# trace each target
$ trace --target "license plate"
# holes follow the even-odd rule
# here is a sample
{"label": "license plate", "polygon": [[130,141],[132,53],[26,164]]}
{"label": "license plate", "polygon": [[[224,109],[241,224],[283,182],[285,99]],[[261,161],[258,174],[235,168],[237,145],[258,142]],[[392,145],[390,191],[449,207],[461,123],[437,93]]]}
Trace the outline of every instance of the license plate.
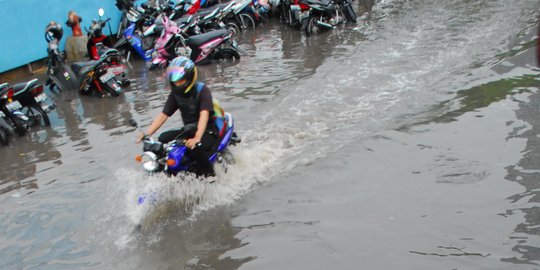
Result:
{"label": "license plate", "polygon": [[301,12],[299,18],[301,20],[309,17],[309,12]]}
{"label": "license plate", "polygon": [[101,82],[105,83],[111,79],[114,78],[115,75],[113,73],[107,72],[107,73],[101,76],[100,79]]}
{"label": "license plate", "polygon": [[120,74],[124,73],[124,67],[122,66],[115,66],[117,67],[113,67],[109,68],[108,72],[115,74]]}
{"label": "license plate", "polygon": [[46,94],[43,93],[39,95],[34,98],[36,102],[39,102],[37,103],[41,102],[46,101],[48,98]]}
{"label": "license plate", "polygon": [[15,101],[17,100],[14,101],[9,103],[5,106],[11,111],[14,111],[18,109],[22,108],[22,106],[19,101]]}

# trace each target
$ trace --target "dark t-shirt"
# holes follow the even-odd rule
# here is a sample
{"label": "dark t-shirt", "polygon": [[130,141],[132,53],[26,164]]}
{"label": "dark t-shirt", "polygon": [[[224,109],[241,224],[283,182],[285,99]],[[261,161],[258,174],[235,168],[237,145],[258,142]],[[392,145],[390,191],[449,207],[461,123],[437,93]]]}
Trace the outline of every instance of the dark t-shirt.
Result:
{"label": "dark t-shirt", "polygon": [[[207,109],[210,113],[213,109],[212,95],[210,91],[206,85],[204,85],[201,90],[200,94],[200,107],[199,112]],[[169,117],[173,115],[179,108],[178,104],[176,102],[174,95],[178,95],[178,94],[171,92],[168,97],[162,112]],[[191,91],[195,91],[191,94],[196,94],[196,84]]]}

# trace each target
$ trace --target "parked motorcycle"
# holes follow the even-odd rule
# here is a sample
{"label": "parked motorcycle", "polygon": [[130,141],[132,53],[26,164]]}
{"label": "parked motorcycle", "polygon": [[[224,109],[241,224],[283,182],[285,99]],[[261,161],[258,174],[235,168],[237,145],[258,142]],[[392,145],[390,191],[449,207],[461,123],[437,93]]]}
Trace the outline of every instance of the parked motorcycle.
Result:
{"label": "parked motorcycle", "polygon": [[233,9],[233,15],[231,19],[226,22],[231,22],[236,23],[241,31],[248,29],[252,29],[256,27],[257,23],[256,24],[257,19],[255,17],[255,12],[253,4],[253,0],[241,0],[236,2]]}
{"label": "parked motorcycle", "polygon": [[238,3],[232,0],[228,5],[216,8],[211,12],[203,17],[198,24],[198,28],[201,30],[201,34],[215,30],[224,29],[232,29],[236,34],[255,25],[255,21],[249,13],[244,12],[249,6],[248,1]]}
{"label": "parked motorcycle", "polygon": [[47,113],[55,107],[54,104],[45,93],[43,85],[38,83],[38,79],[34,79],[27,82],[16,84],[12,86],[6,83],[0,84],[0,111],[3,113],[0,115],[3,119],[2,124],[7,123],[12,127],[2,125],[1,130],[6,131],[12,130],[20,136],[24,136],[29,128],[37,125],[46,126],[50,126],[50,120]]}
{"label": "parked motorcycle", "polygon": [[221,9],[235,2],[233,1],[221,3],[215,3],[210,5],[206,5],[206,4],[199,8],[193,8],[193,3],[190,1],[180,0],[171,8],[171,14],[169,14],[169,18],[174,21],[178,20],[182,17],[188,17],[192,15],[196,15],[204,16],[208,14],[217,8]]}
{"label": "parked motorcycle", "polygon": [[165,67],[171,59],[179,55],[189,56],[196,64],[208,64],[215,61],[236,61],[240,59],[239,48],[236,42],[233,38],[234,30],[228,30],[224,29],[211,31],[207,33],[185,37],[185,32],[190,32],[192,28],[197,27],[200,18],[197,16],[179,30],[178,34],[171,35],[171,38],[166,42],[158,43],[165,46],[156,47],[157,54],[153,62],[153,67],[161,66]]}
{"label": "parked motorcycle", "polygon": [[132,47],[140,57],[146,61],[151,61],[154,48],[155,41],[163,28],[154,24],[155,18],[153,14],[141,8],[138,10],[133,4],[126,14],[126,20],[128,21],[128,25],[123,32],[123,36],[113,45],[113,48],[121,50],[127,50],[128,52],[125,60],[129,61],[131,49]]}
{"label": "parked motorcycle", "polygon": [[128,17],[127,19],[127,14],[134,5],[135,0],[115,0],[115,4],[117,7],[122,13],[117,34],[117,38],[119,39],[129,24]]}
{"label": "parked motorcycle", "polygon": [[118,96],[121,91],[120,86],[125,86],[129,84],[129,80],[125,79],[125,68],[121,63],[121,55],[117,50],[104,47],[99,44],[95,46],[100,56],[99,60],[84,62],[73,62],[69,68],[64,62],[64,59],[60,53],[58,48],[58,44],[62,36],[61,26],[53,22],[47,26],[45,35],[46,39],[49,44],[48,73],[49,79],[47,83],[54,90],[56,86],[62,91],[73,89],[79,89],[82,94],[95,94],[102,96],[109,94],[113,96]]}
{"label": "parked motorcycle", "polygon": [[156,50],[152,56],[153,60],[150,69],[153,69],[158,66],[165,67],[169,61],[176,57],[177,53],[176,49],[180,42],[180,34],[182,30],[177,26],[175,22],[170,20],[165,14],[161,14],[156,21],[159,21],[165,27],[160,36],[156,41],[154,50]]}
{"label": "parked motorcycle", "polygon": [[[115,68],[110,65],[113,63],[112,56],[96,61],[82,62],[72,63],[71,67],[78,77],[80,83],[78,88],[81,94],[94,95],[103,97],[107,95],[113,96],[117,96],[122,92],[121,85],[117,80],[113,69]],[[117,59],[121,59],[119,53],[117,53]]]}
{"label": "parked motorcycle", "polygon": [[60,53],[59,46],[60,41],[63,35],[63,30],[60,24],[53,21],[46,26],[45,33],[45,38],[48,44],[47,73],[48,79],[45,85],[52,89],[57,89],[61,91],[66,91],[70,89],[75,89],[79,86],[75,75],[69,67],[65,63],[64,56]]}
{"label": "parked motorcycle", "polygon": [[300,2],[310,7],[307,19],[303,21],[302,28],[308,36],[319,32],[322,30],[330,30],[341,24],[346,20],[350,22],[356,23],[356,14],[352,8],[350,0],[300,0]]}
{"label": "parked motorcycle", "polygon": [[107,36],[103,34],[102,29],[110,19],[105,20],[93,20],[90,28],[86,29],[88,36],[88,40],[87,47],[89,58],[92,60],[100,60],[101,56],[98,51],[97,47],[101,44],[107,40]]}

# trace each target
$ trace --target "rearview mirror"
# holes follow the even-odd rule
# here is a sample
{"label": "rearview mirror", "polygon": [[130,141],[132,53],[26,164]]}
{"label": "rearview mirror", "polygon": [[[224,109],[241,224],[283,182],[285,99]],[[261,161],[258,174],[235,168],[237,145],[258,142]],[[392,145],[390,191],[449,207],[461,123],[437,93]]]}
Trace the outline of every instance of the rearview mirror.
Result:
{"label": "rearview mirror", "polygon": [[102,17],[104,14],[104,9],[102,8],[101,7],[98,11],[99,16]]}
{"label": "rearview mirror", "polygon": [[133,119],[129,119],[128,122],[129,125],[136,128],[138,127],[138,123]]}

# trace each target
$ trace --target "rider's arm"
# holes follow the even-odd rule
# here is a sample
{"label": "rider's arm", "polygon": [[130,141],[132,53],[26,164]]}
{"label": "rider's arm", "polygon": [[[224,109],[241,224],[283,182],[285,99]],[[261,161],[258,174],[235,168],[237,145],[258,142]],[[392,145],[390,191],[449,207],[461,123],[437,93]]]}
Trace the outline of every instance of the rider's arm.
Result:
{"label": "rider's arm", "polygon": [[150,136],[156,132],[166,121],[168,118],[168,117],[165,113],[161,112],[153,121],[151,125],[150,125],[145,133],[140,133],[140,134],[137,138],[136,143],[140,143],[142,140],[144,136]]}
{"label": "rider's arm", "polygon": [[168,117],[172,116],[177,109],[177,108],[174,97],[171,95],[169,95],[165,103],[165,105],[161,113],[158,115],[156,117],[148,128],[145,134],[145,135],[150,136],[156,132],[166,121]]}
{"label": "rider's arm", "polygon": [[151,125],[148,128],[145,135],[150,136],[153,134],[165,123],[168,118],[168,117],[165,113],[161,112],[153,121]]}

